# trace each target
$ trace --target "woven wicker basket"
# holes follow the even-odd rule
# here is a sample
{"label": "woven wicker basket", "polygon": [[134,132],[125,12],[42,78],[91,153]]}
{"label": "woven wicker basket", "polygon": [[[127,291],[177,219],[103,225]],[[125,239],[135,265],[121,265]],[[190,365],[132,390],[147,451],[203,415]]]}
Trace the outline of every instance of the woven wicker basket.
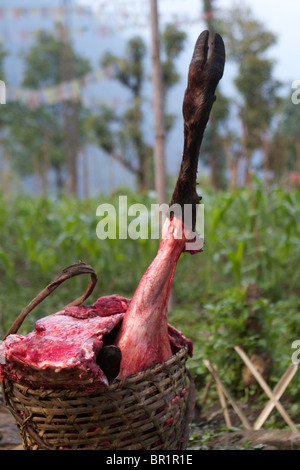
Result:
{"label": "woven wicker basket", "polygon": [[[115,380],[109,387],[103,387],[92,393],[75,390],[35,390],[6,379],[2,382],[2,391],[5,404],[13,415],[19,429],[24,449],[29,450],[170,450],[186,449],[188,440],[189,428],[194,406],[194,387],[192,378],[185,366],[189,351],[185,348],[167,360],[139,373],[120,381]],[[74,269],[74,264],[70,272],[69,267],[57,278],[23,311],[5,337],[17,330],[27,314],[53,290],[66,279],[83,272],[92,274],[92,285],[97,279],[89,267],[81,263]],[[86,294],[71,304],[82,303],[93,288],[90,284]]]}
{"label": "woven wicker basket", "polygon": [[107,388],[100,389],[92,393],[64,390],[34,390],[8,380],[3,381],[4,402],[15,418],[20,432],[24,448],[28,450],[62,450],[66,449],[75,450],[139,450],[157,450],[162,449],[173,450],[186,448],[188,432],[187,406],[188,388],[186,368],[187,350],[183,349],[167,361],[130,377],[123,381],[115,381]]}

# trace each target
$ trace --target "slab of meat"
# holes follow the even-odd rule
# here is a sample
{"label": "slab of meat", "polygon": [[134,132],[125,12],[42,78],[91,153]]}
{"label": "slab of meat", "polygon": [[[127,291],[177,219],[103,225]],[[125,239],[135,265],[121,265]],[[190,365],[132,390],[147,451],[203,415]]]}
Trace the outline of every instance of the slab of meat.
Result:
{"label": "slab of meat", "polygon": [[115,295],[101,298],[91,306],[70,307],[41,319],[36,322],[34,331],[25,336],[17,334],[9,335],[0,347],[4,348],[6,363],[0,366],[0,375],[11,379],[34,388],[40,387],[47,388],[83,388],[87,390],[94,389],[102,385],[108,385],[108,379],[97,363],[97,357],[103,346],[104,339],[118,324],[122,319],[131,300]]}
{"label": "slab of meat", "polygon": [[[41,319],[36,322],[34,331],[25,336],[14,334],[9,335],[0,346],[0,357],[5,357],[5,363],[0,365],[0,379],[7,378],[32,388],[52,388],[83,389],[87,391],[92,391],[102,386],[107,386],[111,380],[115,378],[120,368],[120,358],[117,363],[118,371],[113,377],[109,377],[113,358],[108,355],[109,367],[104,363],[102,368],[99,360],[103,351],[110,344],[111,340],[122,321],[130,303],[129,299],[115,295],[101,297],[91,306],[70,307]],[[192,344],[177,330],[168,324],[167,335],[171,348],[174,353],[187,344],[192,352]]]}

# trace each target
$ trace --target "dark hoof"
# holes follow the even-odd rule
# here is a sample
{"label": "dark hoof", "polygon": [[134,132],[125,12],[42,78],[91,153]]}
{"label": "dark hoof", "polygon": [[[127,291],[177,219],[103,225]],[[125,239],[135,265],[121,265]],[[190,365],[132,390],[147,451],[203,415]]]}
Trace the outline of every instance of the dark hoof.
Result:
{"label": "dark hoof", "polygon": [[225,49],[223,41],[220,35],[216,33],[210,37],[209,31],[203,31],[197,39],[189,69],[188,78],[188,85],[185,94],[183,105],[183,113],[185,124],[189,127],[200,123],[201,127],[205,126],[215,98],[215,91],[219,81],[222,77],[224,71],[225,59]]}
{"label": "dark hoof", "polygon": [[109,345],[103,347],[99,353],[96,361],[98,365],[102,370],[105,374],[110,384],[119,374],[122,356],[120,348],[114,345]]}

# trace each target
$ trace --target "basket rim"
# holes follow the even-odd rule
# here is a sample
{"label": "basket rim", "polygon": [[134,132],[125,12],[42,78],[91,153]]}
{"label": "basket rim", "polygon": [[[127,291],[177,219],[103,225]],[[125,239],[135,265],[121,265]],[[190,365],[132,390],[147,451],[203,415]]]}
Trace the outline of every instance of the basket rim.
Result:
{"label": "basket rim", "polygon": [[49,388],[40,388],[34,389],[26,385],[21,384],[8,378],[4,378],[2,385],[5,390],[5,384],[12,384],[20,390],[26,390],[26,393],[30,392],[31,395],[51,394],[51,396],[60,395],[62,392],[75,394],[79,396],[80,394],[85,395],[93,395],[102,392],[110,392],[115,390],[132,386],[136,383],[141,382],[154,375],[160,372],[165,368],[171,366],[176,362],[184,358],[188,359],[188,346],[186,345],[166,360],[166,361],[157,363],[146,369],[135,374],[130,375],[123,379],[117,380],[116,378],[112,383],[107,386],[102,386],[90,392],[85,390],[75,389],[74,390],[62,388],[57,388],[53,389]]}
{"label": "basket rim", "polygon": [[143,371],[138,372],[138,373],[127,376],[125,379],[113,381],[111,385],[110,384],[111,390],[117,388],[127,384],[131,384],[135,382],[144,380],[151,375],[159,372],[166,367],[171,366],[175,362],[185,356],[188,357],[188,346],[185,346],[168,358],[166,361],[157,363]]}

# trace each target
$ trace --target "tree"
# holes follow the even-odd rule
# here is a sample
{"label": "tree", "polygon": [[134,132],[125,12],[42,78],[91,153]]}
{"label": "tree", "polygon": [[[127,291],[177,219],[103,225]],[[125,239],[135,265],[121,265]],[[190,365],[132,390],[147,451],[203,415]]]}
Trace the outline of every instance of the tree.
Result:
{"label": "tree", "polygon": [[[226,163],[232,165],[232,151],[230,150],[231,144],[229,137],[230,133],[227,131],[226,139],[222,133],[222,129],[228,118],[230,111],[231,100],[223,94],[220,87],[217,92],[216,101],[211,113],[210,120],[205,139],[202,157],[204,157],[204,161],[210,166],[210,180],[213,188],[220,188],[225,186],[225,177],[224,173],[226,169]],[[219,22],[215,13],[215,0],[202,0],[203,4],[203,17],[209,31],[212,35],[219,31]]]}
{"label": "tree", "polygon": [[[107,52],[100,62],[103,67],[111,67],[114,72],[114,78],[130,92],[131,106],[121,116],[111,108],[104,106],[100,107],[98,115],[91,117],[89,127],[93,132],[101,148],[109,155],[118,161],[136,176],[139,190],[144,191],[153,187],[153,147],[146,141],[144,129],[144,107],[143,90],[148,78],[145,63],[147,48],[142,38],[135,36],[128,41],[124,56],[117,56]],[[178,82],[180,77],[175,68],[174,60],[183,49],[183,45],[186,37],[185,33],[181,32],[173,25],[168,25],[162,35],[161,42],[164,56],[162,61],[164,102],[163,104],[166,132],[169,132],[174,124],[175,116],[166,113],[166,97],[168,92],[174,84]]]}
{"label": "tree", "polygon": [[[77,156],[83,141],[82,125],[85,118],[86,112],[79,101],[63,101],[54,105],[43,104],[32,110],[20,105],[15,106],[11,124],[11,130],[9,138],[9,145],[14,149],[15,161],[16,168],[22,173],[32,173],[37,168],[45,182],[46,174],[50,166],[55,171],[57,184],[60,189],[65,181],[63,175],[67,174],[69,181],[69,193],[75,196],[77,192]],[[81,77],[90,72],[90,66],[88,60],[76,54],[70,42],[66,42],[43,32],[38,34],[36,42],[25,57],[25,68],[22,86],[31,89],[40,89],[51,86],[57,85],[62,82]],[[24,116],[21,123],[20,115]],[[26,163],[24,163],[26,154]]]}
{"label": "tree", "polygon": [[241,110],[240,116],[245,134],[244,139],[244,147],[246,151],[248,166],[248,177],[249,175],[249,162],[251,153],[257,148],[262,147],[263,153],[263,162],[265,182],[268,185],[269,171],[269,138],[270,126],[273,116],[278,108],[279,102],[277,91],[280,85],[279,82],[272,77],[273,67],[274,64],[268,59],[264,59],[249,55],[240,66],[240,75],[235,81],[238,89],[244,98],[244,104]]}
{"label": "tree", "polygon": [[4,72],[3,65],[4,59],[7,54],[7,53],[4,48],[2,43],[0,43],[0,76],[3,81],[4,77]]}
{"label": "tree", "polygon": [[166,203],[167,197],[167,183],[165,157],[165,138],[166,134],[165,130],[164,107],[164,101],[163,76],[161,60],[161,53],[159,27],[157,0],[150,0],[150,16],[151,38],[152,66],[153,103],[154,144],[154,178],[157,202],[160,204]]}
{"label": "tree", "polygon": [[[230,99],[220,92],[218,92],[217,99],[212,109],[210,119],[210,124],[207,128],[203,141],[202,154],[201,156],[203,163],[209,165],[211,170],[211,185],[215,188],[222,188],[226,187],[225,171],[227,166],[230,173],[232,173],[233,159],[232,140],[230,131],[227,125],[230,109]],[[232,182],[233,177],[231,177]]]}
{"label": "tree", "polygon": [[[9,162],[6,163],[6,168],[1,166],[1,185],[4,199],[7,200],[7,196],[9,192],[9,187],[10,173]],[[2,159],[3,153],[4,155],[3,148],[3,132],[8,122],[8,118],[7,107],[0,105],[0,110],[3,112],[0,112],[0,156]],[[0,42],[0,78],[5,84],[4,64],[4,60],[7,53],[3,46]]]}
{"label": "tree", "polygon": [[[65,161],[63,149],[63,138],[59,122],[54,114],[50,112],[45,106],[29,111],[27,107],[16,103],[11,109],[11,116],[9,132],[6,138],[5,145],[7,152],[13,155],[13,168],[22,176],[33,174],[42,180],[42,191],[44,195],[47,190],[47,174],[50,168],[54,170],[56,177],[57,188],[61,188],[63,184],[63,172],[65,168]],[[26,121],[26,125],[20,120],[20,116],[25,116]]]}
{"label": "tree", "polygon": [[287,96],[281,103],[278,122],[271,142],[272,162],[272,169],[277,180],[281,179],[283,176],[287,181],[288,179],[287,171],[294,173],[295,183],[300,184],[300,131],[299,127],[300,111],[300,104],[292,103],[291,96]]}
{"label": "tree", "polygon": [[176,25],[172,24],[168,24],[165,28],[161,35],[161,56],[162,77],[163,89],[163,104],[164,112],[165,130],[167,135],[172,128],[175,122],[176,116],[172,114],[167,113],[166,97],[171,88],[178,83],[180,79],[180,75],[177,71],[175,61],[183,50],[187,37],[186,33],[178,29]]}
{"label": "tree", "polygon": [[[207,139],[209,142],[208,148],[209,154],[209,159],[211,174],[211,183],[212,187],[216,188],[220,187],[220,167],[221,159],[218,159],[220,139],[216,136],[218,135],[217,130],[218,125],[216,119],[215,113],[212,113],[210,117],[210,124]],[[204,18],[206,22],[207,27],[211,34],[215,34],[215,26],[214,9],[213,0],[203,0],[203,4]]]}
{"label": "tree", "polygon": [[[149,163],[151,155],[149,148],[144,139],[142,127],[143,120],[142,103],[142,89],[145,78],[145,74],[143,62],[146,52],[146,47],[144,42],[141,37],[136,36],[128,41],[124,58],[114,55],[109,52],[105,54],[101,62],[104,67],[110,66],[114,67],[115,73],[115,79],[130,91],[132,105],[123,115],[121,119],[111,114],[110,119],[107,123],[109,134],[109,127],[112,122],[123,122],[118,132],[119,138],[119,146],[124,154],[124,157],[119,156],[121,152],[110,152],[114,157],[119,159],[121,163],[136,174],[138,182],[138,186],[141,191],[145,191],[148,187],[147,177],[149,173]],[[103,148],[103,138],[106,139],[105,132],[98,133],[100,144]],[[132,153],[135,157],[136,163],[127,157],[128,152]],[[104,149],[106,144],[104,140]]]}
{"label": "tree", "polygon": [[[0,45],[0,80],[1,80],[5,83],[4,64],[4,60],[7,54],[1,42]],[[5,113],[1,113],[0,116],[0,130],[6,123],[6,118],[7,114]]]}
{"label": "tree", "polygon": [[228,58],[237,64],[238,72],[234,82],[240,95],[239,114],[242,130],[242,143],[247,164],[246,178],[249,182],[250,157],[257,148],[263,148],[263,158],[266,180],[268,175],[269,163],[269,131],[273,116],[279,105],[278,90],[281,85],[273,76],[274,61],[265,57],[266,52],[276,41],[275,34],[265,29],[263,23],[254,18],[249,8],[235,5],[232,9],[228,10],[225,16],[218,22],[226,42]]}

